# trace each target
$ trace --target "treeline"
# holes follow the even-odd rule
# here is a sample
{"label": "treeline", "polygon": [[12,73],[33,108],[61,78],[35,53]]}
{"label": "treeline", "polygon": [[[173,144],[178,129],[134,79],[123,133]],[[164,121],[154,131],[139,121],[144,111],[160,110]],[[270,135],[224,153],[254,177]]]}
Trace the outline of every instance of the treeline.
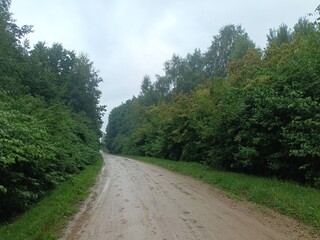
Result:
{"label": "treeline", "polygon": [[265,176],[271,176],[303,182],[320,187],[320,36],[319,25],[303,18],[291,29],[283,24],[277,29],[272,29],[268,35],[268,44],[264,50],[258,49],[241,26],[229,25],[221,28],[219,34],[213,37],[212,44],[204,54],[197,50],[183,58],[175,55],[164,64],[164,75],[157,76],[153,84],[149,76],[145,76],[142,83],[140,95],[129,100],[111,111],[104,141],[105,148],[112,153],[118,153],[157,157],[175,160],[201,162],[221,169]]}
{"label": "treeline", "polygon": [[26,35],[32,32],[32,27],[26,25],[21,27],[17,26],[9,10],[11,0],[1,0],[0,5],[0,222],[6,221],[26,210],[52,189],[71,175],[79,171],[99,158],[99,146],[101,119],[104,107],[99,105],[100,92],[97,88],[98,84],[102,80],[86,55],[67,50],[60,44],[53,44],[50,48],[40,42],[30,49]]}

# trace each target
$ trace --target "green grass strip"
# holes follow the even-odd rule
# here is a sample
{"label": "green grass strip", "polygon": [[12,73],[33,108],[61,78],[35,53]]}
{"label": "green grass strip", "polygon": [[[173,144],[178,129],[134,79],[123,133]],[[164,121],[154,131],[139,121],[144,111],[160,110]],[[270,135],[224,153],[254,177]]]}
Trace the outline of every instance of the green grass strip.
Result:
{"label": "green grass strip", "polygon": [[78,174],[76,174],[53,190],[50,195],[46,197],[23,215],[12,223],[0,227],[0,240],[52,240],[60,237],[61,232],[66,226],[72,215],[79,211],[80,206],[79,201],[85,200],[88,196],[91,188],[96,183],[97,175],[101,169],[103,161],[102,162],[102,156],[99,161],[89,166]]}
{"label": "green grass strip", "polygon": [[281,213],[296,219],[308,225],[311,225],[320,230],[320,191],[311,187],[303,186],[295,183],[282,181],[275,179],[251,176],[243,174],[216,170],[211,167],[197,163],[187,162],[179,162],[167,160],[148,157],[142,157],[130,156],[131,158],[158,165],[162,167],[203,181],[213,185],[218,188],[223,190],[233,197],[244,199],[268,207]]}

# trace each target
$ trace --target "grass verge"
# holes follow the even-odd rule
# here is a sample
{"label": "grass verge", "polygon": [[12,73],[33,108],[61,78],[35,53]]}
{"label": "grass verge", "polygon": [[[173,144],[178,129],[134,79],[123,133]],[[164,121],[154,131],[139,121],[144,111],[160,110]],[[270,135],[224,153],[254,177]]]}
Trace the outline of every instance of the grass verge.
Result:
{"label": "grass verge", "polygon": [[50,240],[57,239],[60,235],[62,230],[67,224],[70,217],[76,213],[80,208],[79,201],[85,200],[88,196],[90,192],[90,189],[96,182],[97,175],[101,169],[103,161],[102,158],[94,164],[89,166],[78,174],[73,176],[53,190],[50,195],[46,197],[23,215],[12,223],[6,225],[0,226],[0,240],[38,240],[43,239]]}
{"label": "grass verge", "polygon": [[294,218],[308,225],[314,226],[316,229],[320,230],[320,191],[313,188],[299,185],[294,183],[281,181],[276,179],[265,178],[246,175],[244,174],[220,171],[216,170],[211,167],[197,163],[187,162],[179,162],[167,160],[148,157],[129,156],[131,158],[158,165],[164,168],[186,175],[196,178],[213,185],[218,188],[223,190],[233,197],[244,199],[273,209],[283,214]]}

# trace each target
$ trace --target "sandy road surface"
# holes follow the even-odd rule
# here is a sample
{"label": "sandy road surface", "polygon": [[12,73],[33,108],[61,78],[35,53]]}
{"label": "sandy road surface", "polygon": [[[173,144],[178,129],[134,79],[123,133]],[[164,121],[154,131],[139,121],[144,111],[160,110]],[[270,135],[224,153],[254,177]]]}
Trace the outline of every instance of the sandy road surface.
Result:
{"label": "sandy road surface", "polygon": [[271,217],[260,217],[261,213],[253,213],[252,209],[220,195],[218,191],[205,184],[184,176],[176,174],[155,166],[124,158],[104,154],[105,165],[98,184],[87,204],[71,223],[63,238],[67,240],[76,239],[114,240],[118,239],[139,240],[149,239],[170,240],[176,239],[187,240],[207,239],[216,240],[253,239],[257,240],[284,239],[304,239],[291,223],[280,220],[274,220],[269,223]]}

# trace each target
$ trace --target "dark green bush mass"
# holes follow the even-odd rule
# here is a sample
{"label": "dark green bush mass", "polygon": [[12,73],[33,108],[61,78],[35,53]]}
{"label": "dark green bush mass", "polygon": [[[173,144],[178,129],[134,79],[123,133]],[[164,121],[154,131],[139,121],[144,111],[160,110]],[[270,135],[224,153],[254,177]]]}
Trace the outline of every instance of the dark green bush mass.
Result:
{"label": "dark green bush mass", "polygon": [[277,30],[271,30],[268,36],[268,44],[264,52],[256,48],[241,26],[229,25],[221,29],[219,35],[215,36],[207,52],[202,54],[197,50],[194,55],[188,55],[185,59],[175,55],[165,63],[165,76],[157,76],[154,84],[149,79],[144,79],[140,95],[111,111],[105,139],[106,146],[111,152],[149,156],[178,160],[201,162],[218,168],[258,175],[271,176],[297,181],[320,187],[320,37],[319,24],[310,22],[306,19],[300,19],[293,30],[282,24]]}
{"label": "dark green bush mass", "polygon": [[62,44],[55,44],[50,48],[39,42],[31,51],[27,44],[23,44],[24,37],[32,31],[30,26],[17,27],[9,12],[10,0],[5,0],[0,2],[0,222],[4,222],[23,212],[45,195],[48,191],[67,179],[73,174],[83,169],[88,165],[94,163],[99,157],[101,118],[104,107],[99,105],[100,92],[97,88],[101,80],[93,66],[92,62],[84,55],[78,55],[63,48]]}

